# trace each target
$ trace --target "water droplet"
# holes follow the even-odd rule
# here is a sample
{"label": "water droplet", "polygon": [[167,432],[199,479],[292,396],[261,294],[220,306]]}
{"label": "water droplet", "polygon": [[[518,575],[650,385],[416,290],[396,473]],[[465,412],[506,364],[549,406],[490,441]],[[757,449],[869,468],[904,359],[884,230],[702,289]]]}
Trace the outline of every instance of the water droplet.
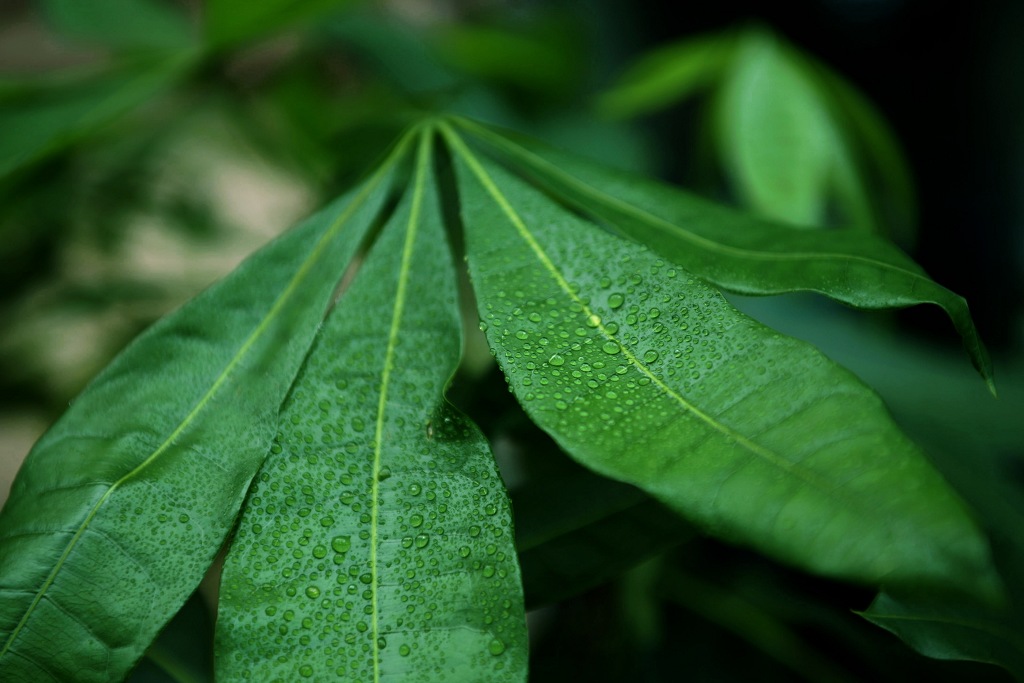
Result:
{"label": "water droplet", "polygon": [[518,330],[515,334],[516,338],[520,340],[526,340],[528,337],[528,333],[524,330]]}
{"label": "water droplet", "polygon": [[410,485],[408,490],[410,495],[415,496],[419,495],[422,491],[420,484],[414,483]]}
{"label": "water droplet", "polygon": [[[487,515],[493,515],[497,513],[497,507],[493,504],[489,503],[485,506],[484,510]],[[470,531],[472,535],[473,527]]]}
{"label": "water droplet", "polygon": [[331,542],[331,546],[334,551],[338,553],[344,553],[349,551],[351,547],[351,541],[350,536],[335,536]]}
{"label": "water droplet", "polygon": [[189,515],[184,513],[179,516],[179,522],[183,523],[187,523],[190,519]]}
{"label": "water droplet", "polygon": [[313,674],[313,668],[309,665],[304,665],[300,667],[299,672],[302,677],[307,678],[311,677]]}
{"label": "water droplet", "polygon": [[624,302],[624,296],[619,293],[612,293],[608,298],[608,306],[612,309],[616,309],[622,306]]}
{"label": "water droplet", "polygon": [[391,477],[392,473],[390,468],[384,465],[378,472],[377,477],[378,481],[382,482],[386,480]]}
{"label": "water droplet", "polygon": [[464,558],[468,558],[471,553],[471,549],[467,546],[463,546],[459,548],[459,553],[460,557]]}
{"label": "water droplet", "polygon": [[387,644],[386,639],[383,637],[379,637],[377,640],[377,648],[380,650],[385,649],[385,648]]}
{"label": "water droplet", "polygon": [[421,549],[427,546],[429,542],[429,536],[426,534],[418,534],[415,538],[415,546]]}
{"label": "water droplet", "polygon": [[560,355],[556,353],[549,358],[549,364],[553,366],[562,366],[565,362],[564,358]]}
{"label": "water droplet", "polygon": [[506,647],[504,643],[499,639],[495,638],[490,641],[488,645],[488,650],[492,655],[496,656],[500,655],[505,651]]}
{"label": "water droplet", "polygon": [[422,515],[418,514],[413,514],[410,518],[410,525],[415,528],[420,527],[423,523],[424,520]]}
{"label": "water droplet", "polygon": [[399,654],[404,657],[408,656],[411,651],[410,647],[406,644],[402,644],[399,648]]}
{"label": "water droplet", "polygon": [[659,355],[655,350],[649,350],[644,353],[643,358],[644,362],[649,363],[653,363],[658,359]]}
{"label": "water droplet", "polygon": [[318,559],[323,559],[327,554],[327,548],[322,545],[318,545],[314,547],[312,552],[313,556]]}
{"label": "water droplet", "polygon": [[619,353],[620,349],[619,344],[611,340],[608,340],[603,344],[602,349],[606,354],[613,355]]}
{"label": "water droplet", "polygon": [[307,596],[312,599],[319,597],[321,592],[319,588],[316,586],[311,585],[306,588],[305,592]]}

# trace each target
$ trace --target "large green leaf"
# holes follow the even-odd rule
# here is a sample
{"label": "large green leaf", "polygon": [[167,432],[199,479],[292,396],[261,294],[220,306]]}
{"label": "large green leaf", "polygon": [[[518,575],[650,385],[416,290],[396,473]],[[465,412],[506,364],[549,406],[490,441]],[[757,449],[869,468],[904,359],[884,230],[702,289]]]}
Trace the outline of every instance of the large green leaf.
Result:
{"label": "large green leaf", "polygon": [[877,396],[810,346],[771,331],[736,311],[716,290],[641,246],[606,233],[473,152],[451,128],[443,128],[455,154],[470,270],[489,342],[526,412],[574,458],[603,475],[635,484],[709,530],[815,572],[875,583],[957,584],[990,597],[998,591],[985,540],[960,501],[918,451],[895,427]]}
{"label": "large green leaf", "polygon": [[283,411],[279,437],[250,495],[224,570],[218,628],[218,672],[221,680],[295,681],[299,680],[522,681],[526,672],[525,623],[508,500],[487,445],[476,428],[446,405],[442,393],[459,360],[460,326],[455,273],[443,231],[431,161],[429,131],[422,136],[414,183],[325,325]]}
{"label": "large green leaf", "polygon": [[408,143],[402,143],[389,160],[359,189],[257,253],[230,276],[143,334],[112,362],[35,446],[18,474],[0,518],[0,679],[7,681],[108,681],[121,679],[198,584],[231,527],[248,486],[273,441],[278,410],[306,354],[335,287],[385,197],[390,170]]}
{"label": "large green leaf", "polygon": [[491,151],[572,206],[719,287],[742,294],[763,295],[812,290],[858,308],[877,309],[930,303],[940,306],[950,317],[976,367],[993,389],[991,361],[972,322],[966,300],[934,282],[911,259],[883,239],[858,231],[803,231],[757,219],[711,203],[664,184],[600,166],[521,139],[514,141],[477,124],[461,119],[458,123]]}

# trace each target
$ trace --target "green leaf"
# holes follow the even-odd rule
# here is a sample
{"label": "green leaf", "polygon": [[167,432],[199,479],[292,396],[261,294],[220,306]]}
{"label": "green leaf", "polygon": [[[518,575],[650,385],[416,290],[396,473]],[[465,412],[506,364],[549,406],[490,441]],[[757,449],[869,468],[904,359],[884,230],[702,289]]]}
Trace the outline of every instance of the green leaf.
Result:
{"label": "green leaf", "polygon": [[453,89],[460,83],[460,77],[438,59],[436,52],[424,39],[421,33],[389,16],[382,16],[372,13],[350,12],[327,24],[325,30],[370,67],[369,71],[390,81],[407,93],[420,94]]}
{"label": "green leaf", "polygon": [[200,581],[232,525],[247,488],[271,445],[279,407],[307,352],[334,289],[383,200],[390,170],[405,148],[405,142],[365,185],[256,254],[227,278],[148,330],[117,357],[34,447],[15,480],[0,519],[0,679],[14,681],[108,681],[121,679]]}
{"label": "green leaf", "polygon": [[534,91],[565,91],[579,78],[573,51],[552,39],[565,36],[548,36],[546,41],[540,36],[526,35],[501,28],[481,25],[456,24],[443,28],[435,38],[434,45],[439,57],[457,71],[481,79],[508,84]]}
{"label": "green leaf", "polygon": [[771,331],[736,311],[710,286],[638,245],[602,231],[476,154],[448,127],[443,128],[455,154],[470,270],[488,340],[525,411],[573,457],[600,474],[636,485],[710,531],[818,573],[872,583],[956,585],[990,598],[999,593],[986,542],[959,499],[894,425],[877,396],[810,346]]}
{"label": "green leaf", "polygon": [[222,47],[253,40],[302,22],[321,17],[353,3],[353,0],[261,0],[257,2],[249,0],[209,0],[205,5],[205,38],[208,43],[217,47]]}
{"label": "green leaf", "polygon": [[715,85],[725,74],[735,50],[735,39],[729,34],[718,34],[685,40],[647,53],[628,69],[610,89],[601,94],[596,103],[598,113],[609,118],[628,118],[659,110],[681,101],[708,87]]}
{"label": "green leaf", "polygon": [[881,206],[881,223],[887,227],[894,237],[904,244],[911,242],[916,228],[917,213],[913,178],[905,155],[897,137],[881,114],[864,95],[837,74],[820,65],[809,63],[811,77],[817,80],[820,90],[827,95],[827,102],[833,110],[839,126],[847,133],[849,146],[854,150],[862,168],[860,174],[873,180]]}
{"label": "green leaf", "polygon": [[692,528],[663,506],[635,488],[581,470],[554,477],[549,475],[531,480],[524,488],[512,491],[513,506],[516,512],[517,545],[527,608],[534,609],[569,598],[610,580],[648,559],[681,543],[693,535]]}
{"label": "green leaf", "polygon": [[859,231],[802,231],[760,220],[711,203],[664,184],[608,169],[522,139],[512,140],[475,123],[460,119],[458,124],[487,146],[488,150],[577,209],[725,290],[751,295],[779,294],[798,291],[813,291],[858,308],[871,309],[892,308],[928,303],[940,306],[952,320],[974,364],[994,393],[991,361],[973,323],[965,300],[931,280],[916,263],[885,240]]}
{"label": "green leaf", "polygon": [[826,193],[835,147],[835,134],[826,108],[813,85],[794,64],[772,36],[761,32],[748,32],[739,46],[728,77],[719,95],[716,126],[725,167],[744,203],[766,216],[790,222],[800,227],[819,224],[824,214]]}
{"label": "green leaf", "polygon": [[192,55],[183,55],[140,67],[115,71],[77,83],[56,83],[50,87],[21,89],[0,101],[0,129],[5,132],[0,138],[0,179],[23,166],[36,162],[82,139],[117,117],[163,92],[176,82],[193,63]]}
{"label": "green leaf", "polygon": [[461,329],[454,269],[444,235],[433,173],[429,130],[422,135],[414,183],[325,325],[284,409],[278,439],[250,495],[224,570],[218,627],[219,679],[224,680],[278,680],[523,681],[527,673],[525,620],[507,496],[485,441],[475,427],[446,404],[442,392],[458,363]]}
{"label": "green leaf", "polygon": [[956,596],[902,592],[898,594],[882,592],[862,616],[879,626],[895,634],[924,655],[940,659],[964,659],[1001,665],[1020,679],[1024,679],[1024,624],[1021,620],[992,607],[971,602]]}
{"label": "green leaf", "polygon": [[77,38],[122,50],[170,50],[187,48],[194,43],[191,29],[184,16],[161,0],[90,0],[86,3],[79,0],[43,0],[46,16],[56,29],[65,33],[72,38]]}

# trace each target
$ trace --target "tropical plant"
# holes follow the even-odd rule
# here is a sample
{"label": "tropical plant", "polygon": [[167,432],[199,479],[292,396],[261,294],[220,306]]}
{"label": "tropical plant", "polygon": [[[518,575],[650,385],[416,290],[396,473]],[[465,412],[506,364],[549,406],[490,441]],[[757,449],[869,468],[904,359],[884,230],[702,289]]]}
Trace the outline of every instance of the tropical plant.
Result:
{"label": "tropical plant", "polygon": [[[112,681],[159,670],[160,680],[207,680],[209,665],[196,642],[212,650],[217,680],[523,681],[529,670],[526,612],[623,575],[639,625],[651,577],[660,572],[673,600],[718,621],[806,679],[848,680],[747,595],[719,595],[722,589],[667,559],[654,572],[644,563],[691,539],[713,537],[809,577],[879,592],[863,615],[930,657],[990,661],[1024,677],[1024,647],[1012,510],[992,512],[950,485],[866,384],[814,347],[753,320],[724,295],[766,296],[810,291],[849,306],[874,310],[933,304],[948,316],[985,384],[995,393],[991,363],[963,299],[940,285],[884,237],[857,230],[803,230],[715,204],[666,184],[604,165],[467,116],[403,107],[384,128],[403,127],[386,152],[339,198],[253,254],[233,272],[142,333],[96,377],[30,451],[0,516],[0,680]],[[149,27],[169,21],[161,4],[138,3],[124,31],[81,11],[79,3],[49,2],[55,17],[149,55],[125,67],[133,73],[54,88],[49,118],[19,89],[6,116],[34,134],[10,138],[0,166],[10,192],[32,168],[99,124],[192,75],[235,43],[269,32],[284,17],[320,16],[334,2],[266,3],[238,17],[211,1],[205,43],[196,47],[186,30],[153,34]],[[192,629],[196,590],[208,574],[219,579],[215,632]],[[463,28],[442,49],[454,65],[496,34]],[[532,42],[493,40],[528,63],[551,56]],[[475,65],[523,85],[501,59]],[[350,16],[336,30],[372,43],[373,31],[353,30]],[[116,13],[129,5],[111,0],[95,6]]]}

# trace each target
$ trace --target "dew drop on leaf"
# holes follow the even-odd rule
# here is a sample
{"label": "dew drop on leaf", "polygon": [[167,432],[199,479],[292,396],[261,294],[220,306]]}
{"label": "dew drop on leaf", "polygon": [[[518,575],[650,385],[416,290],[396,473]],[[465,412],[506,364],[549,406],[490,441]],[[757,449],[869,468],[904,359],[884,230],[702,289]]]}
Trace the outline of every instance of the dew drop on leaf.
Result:
{"label": "dew drop on leaf", "polygon": [[332,540],[331,547],[337,553],[344,553],[349,551],[351,547],[351,541],[350,536],[337,536]]}

